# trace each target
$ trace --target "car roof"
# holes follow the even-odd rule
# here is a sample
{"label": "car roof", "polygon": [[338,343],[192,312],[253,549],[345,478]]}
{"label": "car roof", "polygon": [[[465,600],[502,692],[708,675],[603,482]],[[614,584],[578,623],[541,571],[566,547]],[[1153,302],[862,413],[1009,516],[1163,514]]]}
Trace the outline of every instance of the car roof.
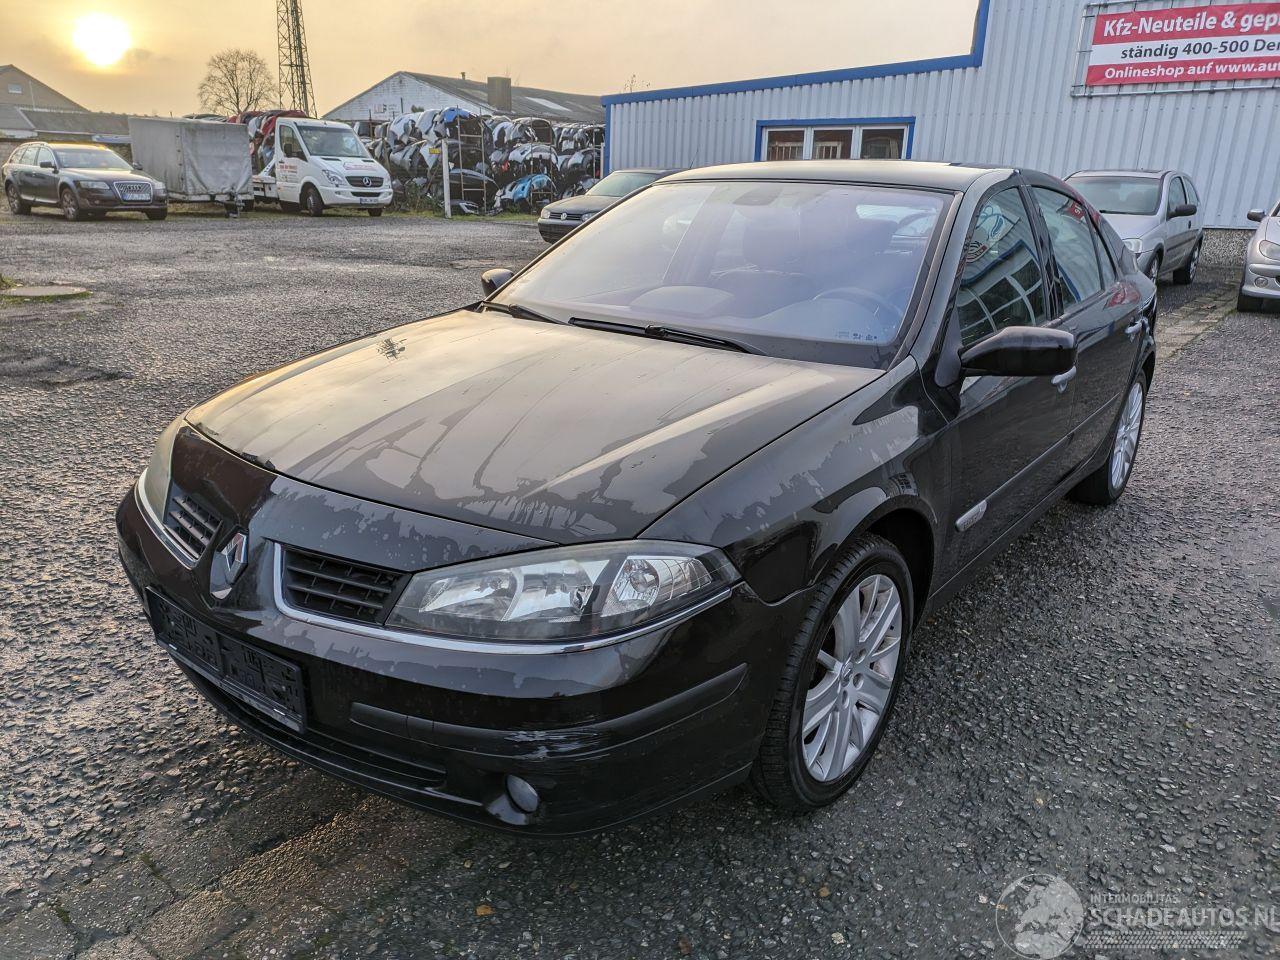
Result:
{"label": "car roof", "polygon": [[731,164],[698,168],[678,173],[666,178],[667,182],[686,180],[718,180],[841,181],[964,191],[994,171],[1004,171],[1011,175],[1017,171],[1011,167],[996,167],[974,164],[900,160],[793,160]]}
{"label": "car roof", "polygon": [[1080,170],[1069,175],[1068,179],[1080,176],[1117,176],[1147,178],[1158,178],[1170,174],[1174,174],[1178,172],[1170,169],[1161,170],[1143,169],[1099,169],[1095,170]]}

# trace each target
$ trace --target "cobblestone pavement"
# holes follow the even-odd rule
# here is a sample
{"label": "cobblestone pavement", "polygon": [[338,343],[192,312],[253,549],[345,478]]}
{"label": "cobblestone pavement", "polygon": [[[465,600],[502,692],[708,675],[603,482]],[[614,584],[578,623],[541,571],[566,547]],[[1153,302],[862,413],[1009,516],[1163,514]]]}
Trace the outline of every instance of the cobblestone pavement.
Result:
{"label": "cobblestone pavement", "polygon": [[[1280,904],[1280,779],[1275,718],[1280,682],[1280,317],[1230,314],[1235,268],[1209,266],[1195,288],[1165,290],[1164,349],[1133,484],[1111,511],[1061,504],[919,631],[896,719],[861,784],[838,805],[804,820],[779,816],[742,789],[614,833],[566,842],[533,842],[483,833],[371,796],[284,760],[218,719],[155,646],[115,560],[111,516],[161,426],[185,406],[258,370],[354,335],[471,300],[485,266],[520,263],[543,248],[530,228],[514,224],[268,217],[72,224],[0,216],[0,274],[86,285],[94,295],[71,303],[0,307],[0,555],[6,561],[0,631],[5,707],[0,733],[0,959],[97,958],[622,957],[965,957],[1002,955],[994,906],[1008,883],[1030,872],[1065,877],[1089,907],[1104,895],[1165,896],[1185,906],[1253,907]],[[1243,942],[1211,956],[1275,956],[1280,935],[1247,925]],[[1104,946],[1071,955],[1125,956]]]}

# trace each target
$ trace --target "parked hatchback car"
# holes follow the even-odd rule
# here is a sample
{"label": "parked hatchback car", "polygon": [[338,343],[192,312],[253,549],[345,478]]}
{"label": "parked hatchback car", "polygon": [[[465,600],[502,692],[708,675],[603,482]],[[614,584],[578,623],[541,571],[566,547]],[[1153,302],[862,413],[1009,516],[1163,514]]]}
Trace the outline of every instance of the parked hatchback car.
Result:
{"label": "parked hatchback car", "polygon": [[1076,172],[1066,180],[1106,217],[1135,257],[1140,268],[1155,281],[1168,275],[1178,284],[1189,284],[1194,281],[1203,242],[1203,220],[1198,193],[1190,177],[1177,171],[1102,170]]}
{"label": "parked hatchback car", "polygon": [[676,171],[657,169],[629,169],[615,171],[600,180],[583,195],[554,202],[542,208],[538,223],[539,231],[544,240],[553,244],[574,229],[626,196]]}
{"label": "parked hatchback car", "polygon": [[284,753],[403,801],[489,827],[559,835],[603,828],[749,779],[775,805],[800,812],[834,802],[868,765],[899,693],[913,628],[1062,495],[1104,506],[1120,498],[1131,476],[1154,366],[1154,287],[1097,213],[1061,180],[1028,171],[892,161],[740,164],[675,174],[610,208],[519,272],[487,272],[488,298],[469,307],[365,337],[248,380],[174,419],[116,514],[121,558],[163,649],[221,712]]}
{"label": "parked hatchback car", "polygon": [[1280,302],[1280,202],[1269,211],[1262,208],[1249,210],[1248,219],[1258,225],[1247,247],[1245,267],[1238,294],[1238,309],[1245,311],[1262,311],[1269,304]]}
{"label": "parked hatchback car", "polygon": [[94,144],[31,142],[19,146],[0,169],[4,189],[11,211],[16,214],[29,214],[33,206],[59,206],[67,220],[101,219],[111,212],[141,212],[154,221],[167,217],[167,195],[165,185],[140,172],[109,148]]}

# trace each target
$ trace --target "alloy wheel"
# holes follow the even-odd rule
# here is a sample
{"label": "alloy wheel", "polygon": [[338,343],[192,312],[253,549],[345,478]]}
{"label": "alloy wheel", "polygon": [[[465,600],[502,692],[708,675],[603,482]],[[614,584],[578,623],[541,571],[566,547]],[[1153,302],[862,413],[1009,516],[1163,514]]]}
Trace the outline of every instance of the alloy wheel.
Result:
{"label": "alloy wheel", "polygon": [[1193,249],[1190,260],[1187,266],[1187,275],[1189,283],[1194,281],[1201,253],[1201,245],[1197,244]]}
{"label": "alloy wheel", "polygon": [[887,709],[894,684],[902,641],[903,618],[900,594],[892,578],[880,573],[863,578],[841,603],[817,657],[813,678],[805,697],[801,735],[804,761],[809,774],[819,781],[833,781],[847,772],[870,745]]}
{"label": "alloy wheel", "polygon": [[20,203],[18,194],[15,185],[11,183],[6,186],[6,195],[11,211],[15,214],[20,214]]}
{"label": "alloy wheel", "polygon": [[62,206],[65,219],[70,220],[77,220],[79,213],[78,206],[73,193],[69,190],[65,190],[62,195]]}
{"label": "alloy wheel", "polygon": [[1117,428],[1110,463],[1110,478],[1112,489],[1119,490],[1127,478],[1133,464],[1143,419],[1144,391],[1141,381],[1137,379],[1131,387],[1123,408]]}

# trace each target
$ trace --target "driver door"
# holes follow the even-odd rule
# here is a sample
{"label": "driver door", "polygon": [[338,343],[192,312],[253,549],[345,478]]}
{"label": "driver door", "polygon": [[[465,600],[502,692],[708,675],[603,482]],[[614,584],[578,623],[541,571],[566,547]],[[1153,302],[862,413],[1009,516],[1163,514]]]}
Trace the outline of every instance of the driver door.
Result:
{"label": "driver door", "polygon": [[281,122],[277,124],[276,133],[277,138],[276,175],[279,201],[294,203],[299,201],[303,168],[306,161],[306,157],[299,135],[293,125]]}
{"label": "driver door", "polygon": [[40,146],[37,151],[34,166],[30,167],[29,182],[29,191],[33,199],[43,203],[58,203],[58,186],[56,158],[48,146]]}
{"label": "driver door", "polygon": [[[1074,421],[1073,392],[1065,388],[1070,377],[1007,377],[986,375],[965,378],[959,386],[958,411],[951,426],[953,470],[953,491],[943,563],[948,571],[957,572],[984,552],[1050,495],[1068,469],[1069,440]],[[1047,245],[1022,187],[1005,185],[983,199],[969,233],[946,347],[964,349],[1008,326],[1050,326],[1050,301],[1045,269]]]}

